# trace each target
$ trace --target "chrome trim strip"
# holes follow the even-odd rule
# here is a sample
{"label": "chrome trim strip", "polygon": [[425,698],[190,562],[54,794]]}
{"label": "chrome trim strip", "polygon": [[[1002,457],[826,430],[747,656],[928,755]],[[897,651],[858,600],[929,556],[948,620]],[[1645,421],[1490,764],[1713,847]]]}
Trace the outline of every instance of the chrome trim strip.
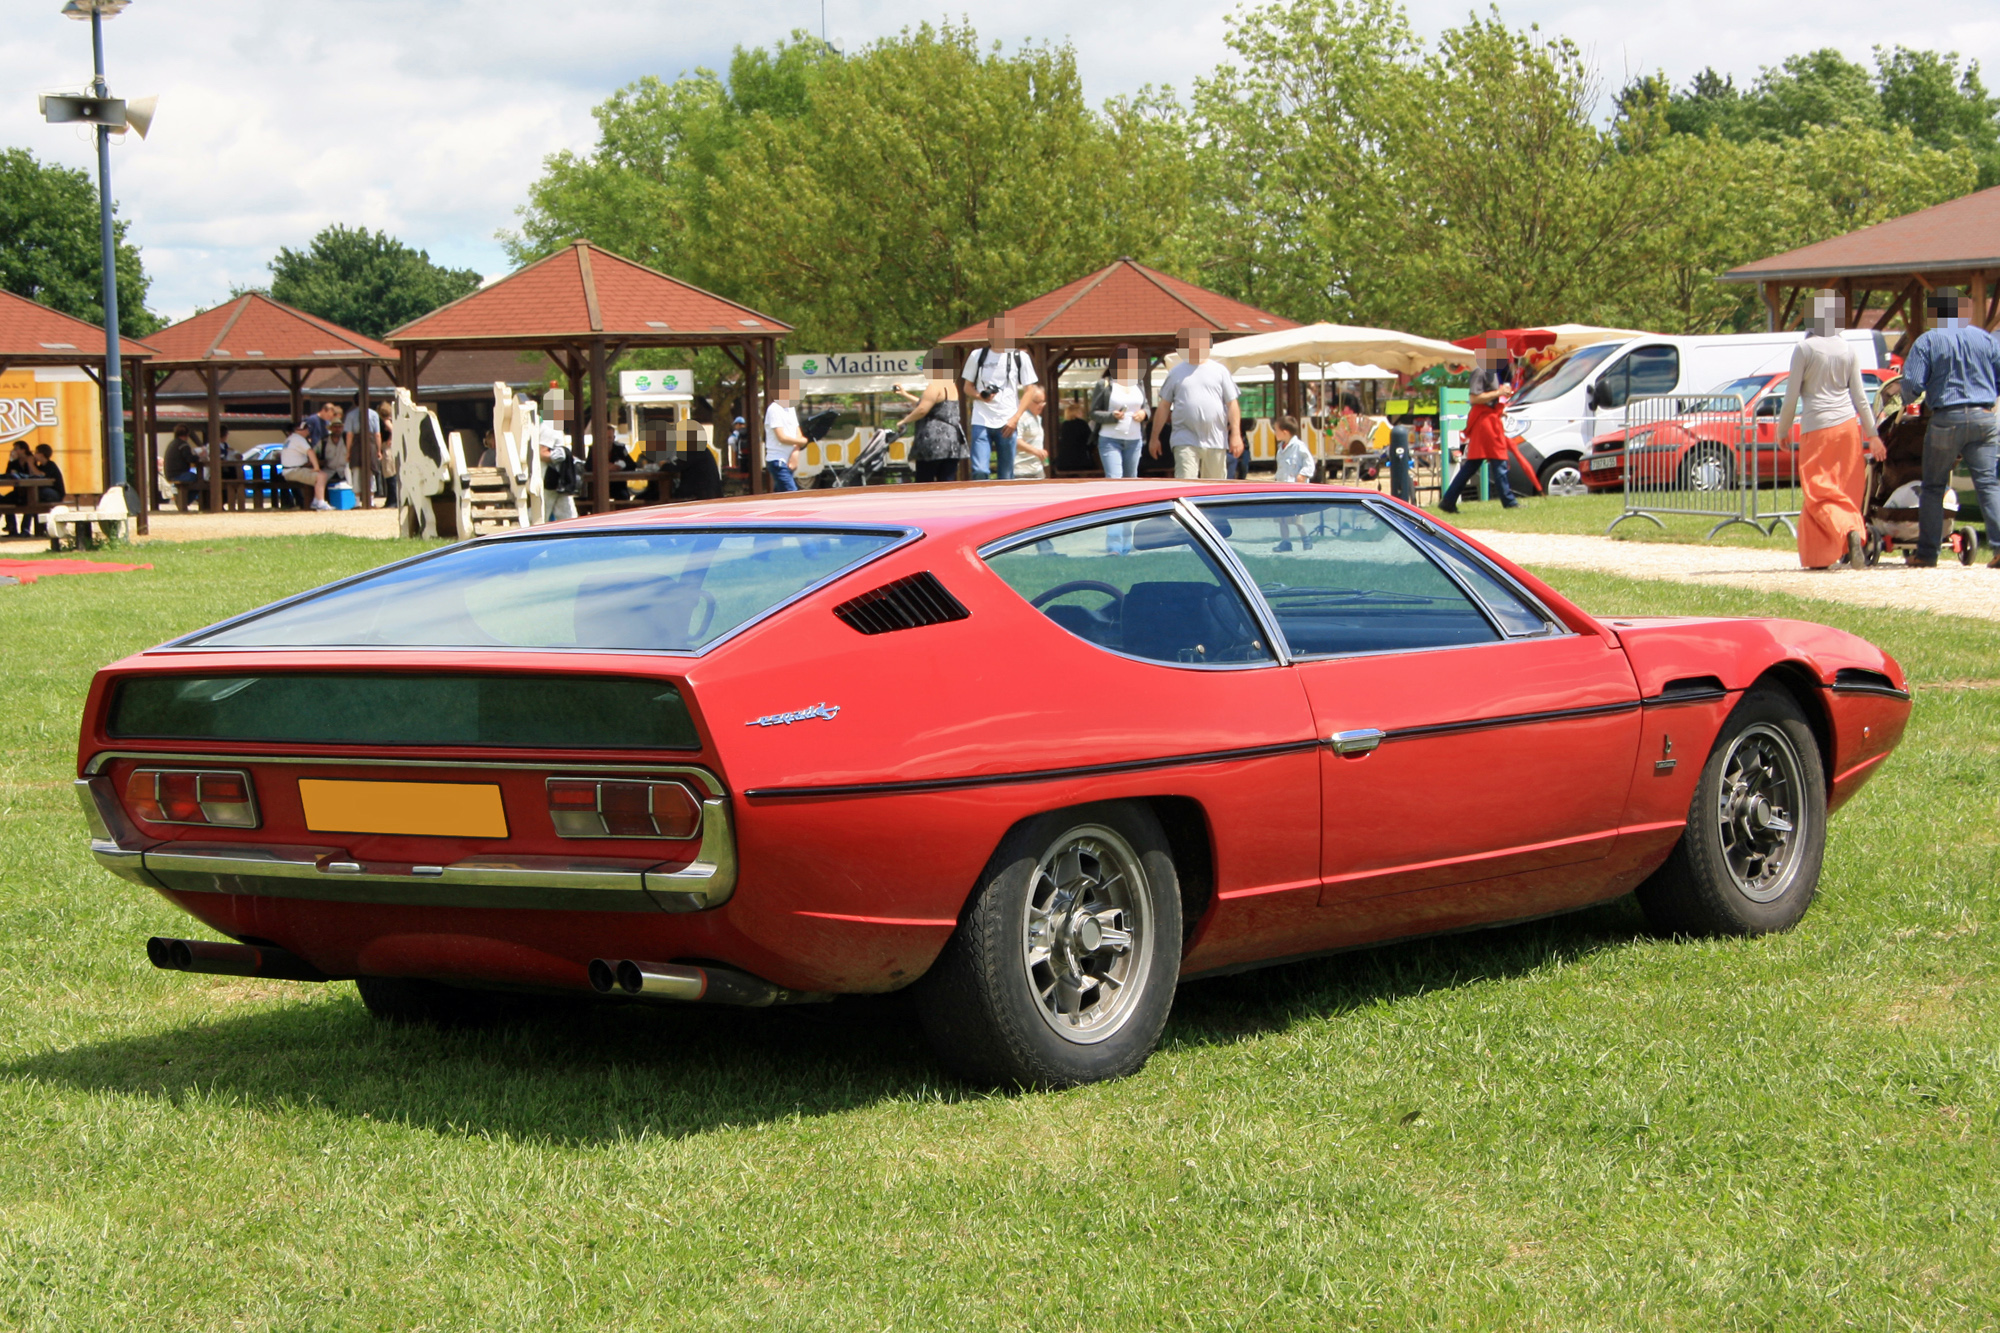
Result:
{"label": "chrome trim strip", "polygon": [[1259,758],[1317,749],[1321,743],[1317,738],[1252,747],[1054,769],[921,780],[806,786],[754,788],[743,793],[746,799],[801,799],[934,792],[991,786],[1027,784]]}
{"label": "chrome trim strip", "polygon": [[116,842],[116,838],[110,826],[110,818],[103,807],[103,801],[110,799],[107,783],[91,778],[73,779],[73,789],[78,797],[93,841]]}
{"label": "chrome trim strip", "polygon": [[[583,654],[659,658],[700,658],[798,602],[924,537],[922,529],[891,524],[783,523],[766,521],[720,525],[681,525],[653,524],[557,531],[540,528],[517,529],[453,543],[310,590],[225,620],[146,650],[144,655],[297,652],[434,652]],[[408,565],[487,544],[509,541],[574,540],[654,533],[719,533],[726,535],[761,533],[877,533],[897,540],[803,588],[700,647],[683,651],[499,645],[377,645],[361,644],[203,645],[191,640],[248,622],[304,601]]]}
{"label": "chrome trim strip", "polygon": [[1174,501],[1174,510],[1221,567],[1256,622],[1262,627],[1267,645],[1280,666],[1291,666],[1293,659],[1291,649],[1273,610],[1262,595],[1248,569],[1220,533],[1189,498],[1183,497]]}
{"label": "chrome trim strip", "polygon": [[696,766],[631,761],[615,763],[576,763],[558,759],[543,761],[503,761],[448,758],[397,758],[368,756],[286,755],[264,754],[107,750],[94,753],[83,770],[94,776],[111,760],[128,759],[143,762],[223,762],[235,764],[287,764],[310,766],[412,767],[550,771],[560,769],[570,773],[609,773],[623,776],[660,774],[695,778],[703,784],[707,796],[726,796],[726,788],[710,771]]}
{"label": "chrome trim strip", "polygon": [[1726,699],[1732,692],[1724,687],[1712,689],[1684,690],[1670,693],[1665,692],[1640,699],[1641,705],[1646,708],[1668,707],[1689,704],[1714,702]]}
{"label": "chrome trim strip", "polygon": [[1384,740],[1394,741],[1554,721],[1616,715],[1640,710],[1642,704],[1639,699],[1626,702],[1501,716],[1391,729],[1384,734]]}

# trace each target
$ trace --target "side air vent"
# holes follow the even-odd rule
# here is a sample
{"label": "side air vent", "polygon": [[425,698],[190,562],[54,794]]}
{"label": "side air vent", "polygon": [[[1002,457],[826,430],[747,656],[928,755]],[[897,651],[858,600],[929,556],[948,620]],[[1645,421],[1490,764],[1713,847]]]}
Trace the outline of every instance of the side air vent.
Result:
{"label": "side air vent", "polygon": [[1712,701],[1727,698],[1727,692],[1721,680],[1712,675],[1674,679],[1668,682],[1657,695],[1645,701],[1648,705],[1664,705]]}
{"label": "side air vent", "polygon": [[1888,695],[1900,698],[1906,697],[1905,692],[1895,687],[1892,680],[1886,674],[1867,669],[1851,668],[1839,668],[1836,674],[1834,690],[1845,693],[1870,693]]}
{"label": "side air vent", "polygon": [[970,612],[950,594],[933,573],[925,571],[902,578],[856,597],[835,607],[833,612],[852,628],[864,634],[873,635],[968,619]]}

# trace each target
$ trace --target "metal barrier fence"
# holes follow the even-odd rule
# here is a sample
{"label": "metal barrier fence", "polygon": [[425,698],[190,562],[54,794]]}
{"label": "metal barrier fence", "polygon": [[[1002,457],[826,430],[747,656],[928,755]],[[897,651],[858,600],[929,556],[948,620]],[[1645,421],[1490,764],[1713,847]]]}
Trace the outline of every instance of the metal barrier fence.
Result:
{"label": "metal barrier fence", "polygon": [[1636,398],[1626,403],[1623,429],[1610,441],[1603,441],[1583,460],[1589,476],[1617,466],[1622,474],[1623,510],[1606,528],[1607,533],[1629,518],[1645,517],[1664,529],[1662,514],[1715,518],[1707,538],[1739,523],[1770,534],[1781,524],[1795,532],[1792,520],[1802,511],[1796,447],[1776,439],[1776,416],[1752,416],[1741,397],[1708,395],[1664,395]]}

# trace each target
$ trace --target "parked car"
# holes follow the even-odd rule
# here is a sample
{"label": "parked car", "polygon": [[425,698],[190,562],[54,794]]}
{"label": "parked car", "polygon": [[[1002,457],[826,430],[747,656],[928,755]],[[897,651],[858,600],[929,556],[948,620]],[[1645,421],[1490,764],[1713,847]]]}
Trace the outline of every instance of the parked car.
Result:
{"label": "parked car", "polygon": [[265,607],[112,664],[96,674],[83,713],[77,781],[99,863],[168,897],[226,940],[151,940],[160,967],[311,980],[356,979],[369,1009],[389,1020],[457,1020],[489,1012],[490,990],[764,1005],[908,988],[942,1062],[972,1078],[1055,1086],[1131,1073],[1156,1045],[1179,981],[1383,941],[1578,910],[1634,891],[1661,930],[1745,935],[1790,928],[1815,895],[1828,817],[1875,773],[1901,737],[1910,707],[1903,671],[1882,651],[1842,631],[1784,619],[1597,619],[1480,545],[1380,493],[1319,487],[1063,481],[834,490],[624,511],[452,545]]}
{"label": "parked car", "polygon": [[[1802,332],[1701,336],[1649,336],[1587,345],[1542,370],[1509,401],[1503,420],[1512,453],[1512,483],[1523,493],[1582,494],[1589,484],[1583,474],[1584,454],[1630,399],[1650,395],[1703,393],[1711,386],[1746,377],[1784,372]],[[1889,365],[1887,345],[1875,331],[1851,330],[1842,335],[1853,343],[1864,369]]]}
{"label": "parked car", "polygon": [[[1741,377],[1716,386],[1707,400],[1691,399],[1683,417],[1637,428],[1642,441],[1633,450],[1645,460],[1638,474],[1644,485],[1696,490],[1726,489],[1735,486],[1741,456],[1752,437],[1758,447],[1753,455],[1759,482],[1789,484],[1798,477],[1797,454],[1801,431],[1796,421],[1781,448],[1776,435],[1789,371]],[[1628,433],[1622,428],[1597,435],[1583,464],[1583,483],[1591,493],[1624,489]],[[1861,372],[1871,402],[1892,371],[1868,369]],[[1746,408],[1750,415],[1747,432],[1741,414]]]}

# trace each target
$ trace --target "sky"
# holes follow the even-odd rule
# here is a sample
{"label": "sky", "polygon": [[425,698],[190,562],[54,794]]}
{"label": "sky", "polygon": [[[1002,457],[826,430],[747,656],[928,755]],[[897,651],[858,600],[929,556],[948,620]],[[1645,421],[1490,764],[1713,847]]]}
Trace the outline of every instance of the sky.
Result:
{"label": "sky", "polygon": [[[384,229],[444,264],[498,276],[508,267],[497,234],[511,227],[546,154],[593,144],[592,106],[637,77],[725,67],[733,46],[770,44],[795,29],[821,30],[821,0],[631,0],[614,5],[487,0],[137,0],[105,25],[107,75],[115,96],[160,95],[157,120],[147,141],[131,135],[112,149],[113,193],[153,281],[148,305],[173,319],[225,298],[232,286],[262,284],[278,247],[300,248],[330,222]],[[1980,61],[1989,87],[2000,84],[2000,6],[1989,0],[1934,0],[1908,29],[1890,30],[1880,0],[1659,0],[1649,4],[1525,0],[1500,6],[1507,22],[1570,36],[1587,51],[1611,91],[1635,75],[1661,69],[1678,84],[1708,65],[1746,81],[1791,53],[1830,45],[1865,63],[1877,41],[1943,48]],[[1081,7],[1066,0],[1016,0],[1001,8],[942,9],[916,0],[825,0],[825,33],[852,49],[904,27],[970,12],[982,35],[1011,47],[1025,41],[1072,42],[1092,100],[1166,83],[1183,93],[1222,58],[1234,6],[1197,0],[1105,0]],[[89,25],[60,17],[60,0],[0,0],[0,147],[26,147],[41,158],[95,171],[88,131],[41,122],[31,93],[76,89],[90,77]],[[1464,21],[1469,0],[1404,0],[1416,28],[1427,33]]]}

